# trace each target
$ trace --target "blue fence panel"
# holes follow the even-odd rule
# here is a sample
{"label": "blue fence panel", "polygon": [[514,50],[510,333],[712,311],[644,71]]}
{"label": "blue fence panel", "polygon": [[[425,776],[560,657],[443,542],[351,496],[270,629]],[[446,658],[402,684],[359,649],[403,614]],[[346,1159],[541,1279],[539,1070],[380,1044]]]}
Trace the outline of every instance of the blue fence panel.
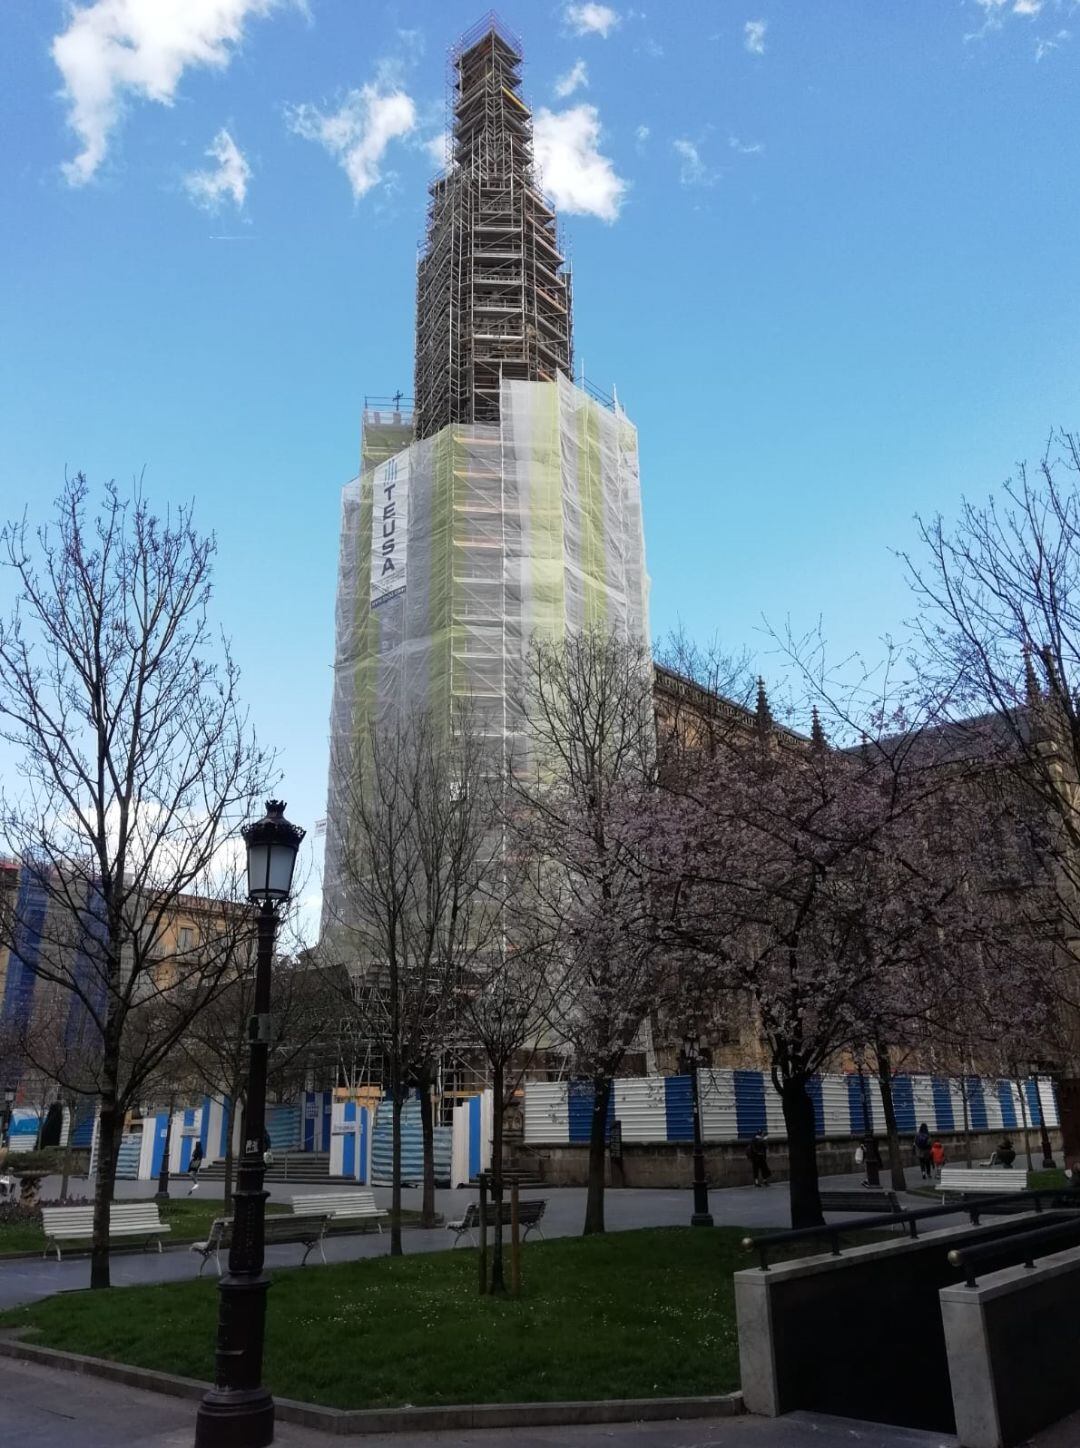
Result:
{"label": "blue fence panel", "polygon": [[909,1075],[897,1075],[892,1078],[892,1092],[894,1109],[898,1130],[905,1133],[914,1133],[918,1125],[914,1101],[913,1083]]}
{"label": "blue fence panel", "polygon": [[1040,1126],[1043,1122],[1042,1106],[1039,1098],[1037,1081],[1030,1078],[1025,1081],[1024,1086],[1026,1096],[1029,1122],[1036,1127]]}
{"label": "blue fence panel", "polygon": [[862,1136],[873,1130],[873,1110],[869,1087],[865,1076],[857,1072],[847,1075],[847,1085],[851,1135]]}
{"label": "blue fence panel", "polygon": [[[590,1141],[594,1094],[594,1087],[592,1081],[577,1081],[571,1080],[568,1085],[568,1103],[569,1137],[570,1143]],[[612,1123],[614,1119],[614,1088],[609,1092],[607,1115],[605,1127],[605,1141],[609,1137]]]}
{"label": "blue fence panel", "polygon": [[957,1130],[953,1106],[952,1096],[948,1081],[939,1077],[931,1077],[931,1086],[934,1103],[936,1123],[936,1130],[940,1132],[951,1132]]}
{"label": "blue fence panel", "polygon": [[760,1131],[766,1130],[767,1120],[764,1076],[762,1072],[737,1069],[733,1072],[737,1128],[739,1139],[750,1138]]}
{"label": "blue fence panel", "polygon": [[[971,1130],[984,1131],[989,1129],[989,1118],[986,1106],[984,1084],[980,1077],[967,1077],[964,1082],[968,1103],[968,1113]],[[959,1129],[963,1129],[962,1121]]]}
{"label": "blue fence panel", "polygon": [[478,1177],[481,1168],[482,1098],[478,1095],[469,1099],[468,1125],[469,1129],[468,1146],[468,1165],[470,1182]]}
{"label": "blue fence panel", "polygon": [[825,1137],[825,1121],[821,1078],[815,1077],[808,1082],[807,1091],[813,1105],[815,1124],[815,1132],[818,1137]]}
{"label": "blue fence panel", "polygon": [[1018,1124],[1014,1095],[1012,1089],[1012,1083],[1006,1080],[999,1080],[996,1084],[996,1092],[1001,1108],[1003,1127],[1014,1130]]}

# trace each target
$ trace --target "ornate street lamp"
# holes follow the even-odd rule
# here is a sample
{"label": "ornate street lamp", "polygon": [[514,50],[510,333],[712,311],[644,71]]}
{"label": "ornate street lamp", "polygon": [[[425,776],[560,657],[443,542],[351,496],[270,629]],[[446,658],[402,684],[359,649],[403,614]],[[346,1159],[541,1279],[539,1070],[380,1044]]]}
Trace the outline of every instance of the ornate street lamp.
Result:
{"label": "ornate street lamp", "polygon": [[14,1106],[17,1094],[17,1088],[13,1086],[4,1087],[3,1095],[4,1101],[3,1117],[0,1121],[0,1146],[8,1146]]}
{"label": "ornate street lamp", "polygon": [[691,1226],[714,1226],[713,1218],[710,1213],[701,1120],[699,1082],[700,1045],[696,1035],[687,1034],[683,1041],[682,1060],[690,1076],[693,1134],[693,1192],[694,1200]]}
{"label": "ornate street lamp", "polygon": [[237,1185],[233,1200],[233,1226],[227,1273],[221,1277],[214,1387],[201,1400],[196,1427],[195,1448],[265,1448],[275,1436],[273,1398],[261,1382],[268,1278],[263,1274],[265,1191],[263,1185],[267,1059],[272,1036],[270,1009],[271,969],[278,908],[290,895],[296,856],[305,832],[284,819],[284,801],[268,800],[265,817],[241,830],[247,848],[248,898],[257,905],[257,957],[253,1014],[249,1021],[249,1068]]}
{"label": "ornate street lamp", "polygon": [[1038,1089],[1040,1075],[1050,1076],[1052,1084],[1052,1067],[1045,1061],[1035,1060],[1030,1063],[1029,1073],[1035,1082],[1035,1097],[1038,1107],[1040,1137],[1043,1156],[1042,1169],[1054,1169],[1055,1163],[1047,1126],[1043,1101]]}

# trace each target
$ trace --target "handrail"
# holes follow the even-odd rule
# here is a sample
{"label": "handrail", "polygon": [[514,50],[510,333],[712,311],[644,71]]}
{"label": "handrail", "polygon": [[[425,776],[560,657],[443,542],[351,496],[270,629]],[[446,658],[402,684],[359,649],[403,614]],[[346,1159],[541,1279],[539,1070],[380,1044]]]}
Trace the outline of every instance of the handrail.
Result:
{"label": "handrail", "polygon": [[806,1240],[827,1240],[833,1257],[841,1255],[839,1238],[855,1229],[866,1230],[899,1224],[909,1228],[912,1240],[918,1238],[918,1222],[967,1212],[972,1225],[978,1226],[980,1215],[1005,1204],[1012,1208],[1019,1202],[1031,1202],[1036,1213],[1042,1213],[1042,1199],[1073,1196],[1080,1209],[1080,1189],[1058,1186],[981,1197],[977,1200],[966,1198],[954,1203],[905,1211],[846,1218],[842,1223],[779,1231],[758,1237],[746,1236],[741,1245],[745,1251],[758,1251],[761,1270],[768,1271],[768,1252],[770,1248]]}
{"label": "handrail", "polygon": [[973,1288],[977,1285],[976,1272],[993,1264],[999,1267],[1021,1264],[1030,1269],[1034,1269],[1035,1257],[1046,1255],[1060,1246],[1080,1245],[1080,1220],[1060,1222],[1016,1233],[1005,1239],[950,1250],[947,1260],[951,1266],[965,1273],[966,1286]]}

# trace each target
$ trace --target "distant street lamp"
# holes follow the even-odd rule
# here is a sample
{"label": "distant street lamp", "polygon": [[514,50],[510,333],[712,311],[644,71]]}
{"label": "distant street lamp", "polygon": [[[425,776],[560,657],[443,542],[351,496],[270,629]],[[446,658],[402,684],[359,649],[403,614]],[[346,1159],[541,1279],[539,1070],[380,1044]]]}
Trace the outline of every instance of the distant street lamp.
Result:
{"label": "distant street lamp", "polygon": [[305,832],[284,819],[284,801],[268,800],[265,817],[241,830],[247,847],[248,898],[258,906],[254,1013],[249,1021],[249,1068],[237,1187],[233,1197],[233,1225],[227,1273],[221,1278],[215,1368],[215,1386],[204,1395],[198,1411],[195,1448],[267,1448],[274,1436],[273,1397],[261,1383],[268,1278],[263,1274],[265,1202],[268,1194],[263,1188],[267,1061],[272,1032],[270,1012],[271,970],[278,908],[290,895],[296,856]]}
{"label": "distant street lamp", "polygon": [[1029,1069],[1036,1086],[1035,1097],[1038,1107],[1038,1120],[1043,1158],[1042,1165],[1044,1169],[1055,1169],[1055,1163],[1045,1117],[1045,1111],[1041,1095],[1039,1091],[1039,1075],[1050,1075],[1052,1069],[1045,1062],[1033,1061]]}
{"label": "distant street lamp", "polygon": [[690,1076],[693,1132],[693,1212],[691,1218],[691,1226],[714,1226],[709,1204],[701,1120],[699,1082],[700,1044],[696,1036],[687,1034],[683,1042],[683,1063]]}
{"label": "distant street lamp", "polygon": [[3,1095],[4,1099],[4,1108],[2,1122],[0,1126],[0,1145],[7,1147],[10,1143],[10,1131],[17,1091],[15,1086],[4,1087]]}
{"label": "distant street lamp", "polygon": [[158,1187],[154,1201],[163,1202],[169,1199],[170,1165],[171,1143],[173,1118],[175,1111],[175,1096],[170,1096],[169,1103],[164,1143],[159,1172]]}

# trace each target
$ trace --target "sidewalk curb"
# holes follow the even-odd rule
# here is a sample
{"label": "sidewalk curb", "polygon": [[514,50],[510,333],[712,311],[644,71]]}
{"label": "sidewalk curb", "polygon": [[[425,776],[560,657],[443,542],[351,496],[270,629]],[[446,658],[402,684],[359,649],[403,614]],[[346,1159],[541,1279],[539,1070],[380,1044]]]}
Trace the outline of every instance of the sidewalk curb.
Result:
{"label": "sidewalk curb", "polygon": [[[379,1433],[521,1428],[648,1421],[734,1417],[745,1413],[741,1391],[717,1396],[617,1399],[600,1401],[474,1404],[386,1409],[336,1409],[275,1397],[276,1420],[318,1429],[335,1436]],[[31,1344],[9,1337],[0,1337],[0,1357],[12,1358],[111,1380],[131,1387],[194,1400],[200,1399],[210,1385],[192,1379]]]}

